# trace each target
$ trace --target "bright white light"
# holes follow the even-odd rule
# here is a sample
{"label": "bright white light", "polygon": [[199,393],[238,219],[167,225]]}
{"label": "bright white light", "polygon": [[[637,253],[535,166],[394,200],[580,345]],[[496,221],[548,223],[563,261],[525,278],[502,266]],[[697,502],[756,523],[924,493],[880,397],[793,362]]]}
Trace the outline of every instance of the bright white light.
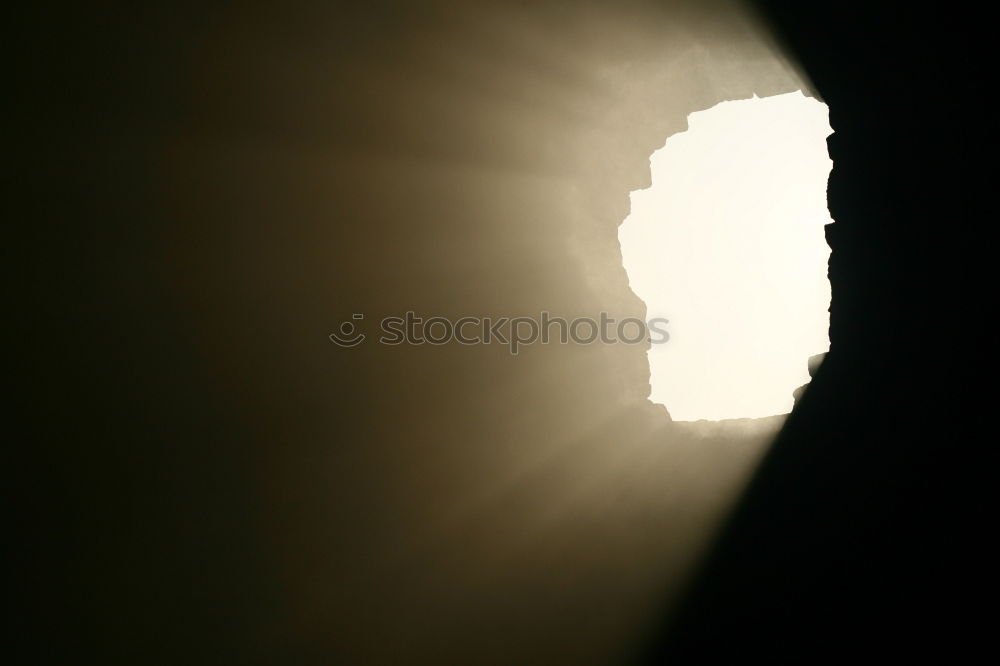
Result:
{"label": "bright white light", "polygon": [[632,290],[647,303],[647,317],[668,317],[669,342],[652,346],[648,356],[651,372],[651,401],[664,404],[676,420],[720,419],[769,416],[791,411],[793,389],[808,382],[807,357],[828,350],[830,286],[827,275],[828,250],[822,226],[832,221],[826,206],[826,185],[831,166],[824,139],[831,133],[827,105],[798,93],[728,102],[689,116],[689,130],[673,136],[651,157],[652,187],[631,193],[631,213],[619,230],[623,258]]}

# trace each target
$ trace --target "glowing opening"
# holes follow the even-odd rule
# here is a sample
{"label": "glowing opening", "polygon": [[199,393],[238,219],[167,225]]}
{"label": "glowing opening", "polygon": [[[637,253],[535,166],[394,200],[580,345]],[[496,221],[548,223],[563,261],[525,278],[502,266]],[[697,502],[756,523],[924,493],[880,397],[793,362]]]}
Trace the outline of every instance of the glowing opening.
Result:
{"label": "glowing opening", "polygon": [[653,345],[648,353],[652,402],[664,404],[676,420],[754,418],[790,412],[795,388],[809,382],[808,358],[828,350],[830,286],[827,274],[829,251],[822,227],[832,222],[826,204],[826,185],[832,164],[824,140],[831,132],[826,104],[798,93],[728,102],[689,116],[689,130],[673,136],[651,157],[651,187],[631,194],[631,212],[618,231],[622,254],[632,290],[647,303],[647,316],[668,318],[669,342]]}

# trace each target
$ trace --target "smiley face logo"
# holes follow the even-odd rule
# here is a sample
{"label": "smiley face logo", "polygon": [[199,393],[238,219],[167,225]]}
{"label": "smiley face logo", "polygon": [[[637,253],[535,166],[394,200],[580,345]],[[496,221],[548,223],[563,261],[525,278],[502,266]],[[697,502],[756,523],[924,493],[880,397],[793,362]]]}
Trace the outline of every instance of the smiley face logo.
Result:
{"label": "smiley face logo", "polygon": [[[339,326],[339,332],[333,332],[328,336],[331,341],[339,346],[348,348],[356,346],[365,340],[366,336],[362,333],[357,332],[354,323],[346,321]],[[356,313],[352,315],[352,319],[357,320],[362,320],[365,315]]]}

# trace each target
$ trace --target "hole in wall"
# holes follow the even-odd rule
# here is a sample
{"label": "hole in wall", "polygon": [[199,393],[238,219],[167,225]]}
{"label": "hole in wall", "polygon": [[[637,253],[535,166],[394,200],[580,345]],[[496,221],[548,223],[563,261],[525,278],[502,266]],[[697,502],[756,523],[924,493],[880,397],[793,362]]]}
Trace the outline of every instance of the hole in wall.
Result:
{"label": "hole in wall", "polygon": [[652,402],[663,404],[677,421],[758,418],[791,412],[794,391],[809,381],[810,358],[828,350],[830,287],[827,271],[829,252],[823,226],[832,222],[826,203],[826,187],[831,165],[825,140],[831,132],[826,104],[797,92],[777,96],[726,102],[688,116],[689,130],[672,136],[651,156],[651,187],[631,193],[631,212],[619,229],[619,241],[631,288],[647,304],[647,317],[669,318],[669,340],[648,350]]}

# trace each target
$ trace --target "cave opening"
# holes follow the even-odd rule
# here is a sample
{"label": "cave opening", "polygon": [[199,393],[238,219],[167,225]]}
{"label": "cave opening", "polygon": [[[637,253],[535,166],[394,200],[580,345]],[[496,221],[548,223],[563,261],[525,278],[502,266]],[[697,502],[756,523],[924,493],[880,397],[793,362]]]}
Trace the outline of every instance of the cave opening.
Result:
{"label": "cave opening", "polygon": [[651,186],[631,193],[631,210],[618,231],[622,254],[631,289],[647,304],[647,317],[670,319],[670,340],[651,346],[647,354],[650,370],[650,401],[664,405],[677,421],[718,420],[764,417],[790,413],[795,389],[809,382],[810,359],[829,350],[830,285],[827,272],[830,249],[825,241],[824,226],[833,222],[826,205],[826,185],[832,165],[825,142],[831,131],[826,104],[798,92],[726,102],[688,116],[688,130],[671,136],[650,158]]}

